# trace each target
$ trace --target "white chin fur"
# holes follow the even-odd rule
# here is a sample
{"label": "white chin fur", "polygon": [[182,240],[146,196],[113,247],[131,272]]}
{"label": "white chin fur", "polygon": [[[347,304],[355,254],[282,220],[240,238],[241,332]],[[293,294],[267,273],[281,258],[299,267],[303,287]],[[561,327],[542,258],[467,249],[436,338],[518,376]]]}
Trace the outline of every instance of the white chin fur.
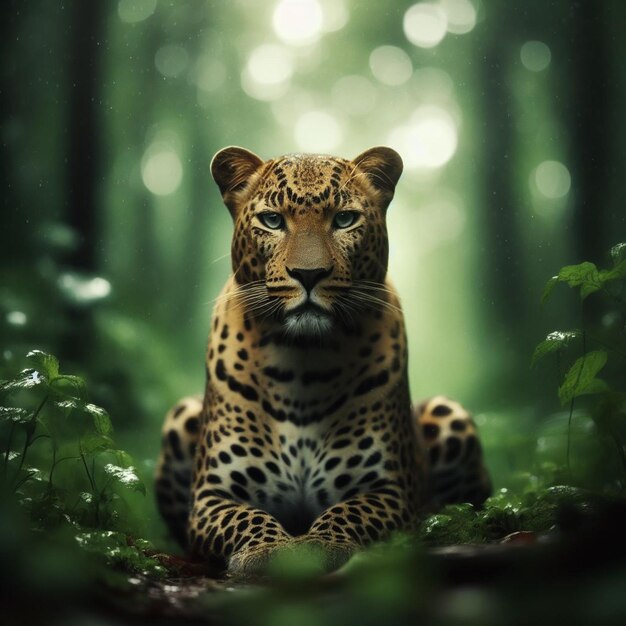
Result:
{"label": "white chin fur", "polygon": [[304,311],[290,315],[285,318],[285,327],[287,335],[296,336],[322,336],[329,332],[333,326],[332,319],[328,316],[324,314],[312,311]]}

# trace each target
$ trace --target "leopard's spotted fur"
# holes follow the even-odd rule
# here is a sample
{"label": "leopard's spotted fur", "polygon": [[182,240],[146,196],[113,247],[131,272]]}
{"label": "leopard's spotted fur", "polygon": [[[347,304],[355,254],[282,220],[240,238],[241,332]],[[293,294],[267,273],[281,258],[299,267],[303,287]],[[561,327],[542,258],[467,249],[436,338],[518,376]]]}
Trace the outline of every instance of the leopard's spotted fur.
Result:
{"label": "leopard's spotted fur", "polygon": [[233,273],[216,304],[207,353],[205,397],[183,399],[166,417],[157,480],[158,505],[174,535],[195,555],[226,564],[231,574],[258,572],[277,549],[301,543],[316,544],[324,550],[328,570],[340,565],[358,548],[397,529],[411,528],[429,502],[483,501],[490,489],[472,419],[460,405],[438,396],[412,412],[407,377],[407,352],[403,316],[397,296],[387,280],[387,240],[385,214],[403,167],[399,155],[387,148],[373,148],[352,161],[328,156],[292,155],[265,162],[242,148],[227,148],[216,155],[211,168],[235,223],[232,251]]}

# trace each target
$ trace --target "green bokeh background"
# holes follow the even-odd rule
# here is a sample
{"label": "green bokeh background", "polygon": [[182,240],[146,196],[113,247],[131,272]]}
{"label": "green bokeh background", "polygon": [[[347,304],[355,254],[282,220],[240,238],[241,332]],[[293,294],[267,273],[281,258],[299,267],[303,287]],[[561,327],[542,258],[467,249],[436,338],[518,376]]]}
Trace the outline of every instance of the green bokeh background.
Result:
{"label": "green bokeh background", "polygon": [[[414,400],[441,393],[459,399],[476,414],[496,486],[515,485],[516,476],[545,461],[562,462],[568,415],[557,406],[557,362],[530,369],[531,348],[551,330],[580,324],[577,294],[563,291],[543,310],[539,302],[544,283],[563,265],[588,260],[605,264],[607,248],[626,236],[624,1],[452,0],[436,3],[435,16],[447,15],[452,26],[438,44],[426,49],[410,42],[403,26],[408,1],[323,0],[318,5],[326,24],[311,43],[284,41],[272,22],[278,2],[182,0],[32,2],[4,1],[0,10],[2,60],[2,225],[0,229],[0,374],[17,371],[27,351],[35,347],[59,355],[64,371],[86,376],[94,400],[111,413],[118,441],[136,457],[141,473],[149,480],[158,450],[161,418],[177,397],[202,390],[204,349],[212,304],[229,272],[230,218],[208,173],[211,156],[224,145],[242,145],[267,158],[294,151],[325,151],[351,158],[372,145],[390,145],[401,151],[407,166],[388,214],[391,249],[390,274],[402,297],[410,345],[410,381]],[[604,472],[588,465],[601,444],[588,436],[592,426],[583,414],[575,414],[572,446],[581,474]],[[149,537],[164,540],[150,497],[137,503]],[[250,59],[268,44],[278,57],[259,73]],[[391,61],[376,70],[381,46],[393,46]]]}

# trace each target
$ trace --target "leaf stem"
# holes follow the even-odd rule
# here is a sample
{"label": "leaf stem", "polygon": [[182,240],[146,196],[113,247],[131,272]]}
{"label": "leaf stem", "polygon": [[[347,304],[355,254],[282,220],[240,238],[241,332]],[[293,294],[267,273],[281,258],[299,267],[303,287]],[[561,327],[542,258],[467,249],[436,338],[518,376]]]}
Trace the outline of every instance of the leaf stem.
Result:
{"label": "leaf stem", "polygon": [[[39,414],[43,408],[49,397],[49,394],[46,394],[37,408],[28,424],[28,429],[25,438],[21,456],[18,468],[13,478],[13,482],[18,481],[18,477],[23,468],[27,451],[33,441],[33,435],[36,429],[36,421]],[[15,486],[13,490],[15,492],[17,490],[18,486]]]}

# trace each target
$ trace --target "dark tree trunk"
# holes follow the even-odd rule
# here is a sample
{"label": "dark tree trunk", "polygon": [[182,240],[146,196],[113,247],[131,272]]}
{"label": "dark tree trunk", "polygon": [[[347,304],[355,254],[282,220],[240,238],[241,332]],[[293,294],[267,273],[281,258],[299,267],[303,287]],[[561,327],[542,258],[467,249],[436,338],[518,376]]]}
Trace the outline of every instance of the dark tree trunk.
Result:
{"label": "dark tree trunk", "polygon": [[[522,344],[525,333],[525,320],[519,313],[526,308],[523,301],[524,269],[524,257],[519,225],[520,200],[514,196],[516,139],[513,114],[513,95],[506,79],[509,73],[510,46],[509,39],[499,31],[492,31],[479,47],[480,89],[482,96],[481,109],[484,115],[481,128],[483,144],[483,152],[480,174],[482,179],[481,216],[480,228],[482,232],[481,265],[484,269],[481,288],[484,309],[495,337],[511,350],[515,350]],[[496,23],[502,23],[495,14],[491,19]],[[502,15],[493,5],[493,12]]]}
{"label": "dark tree trunk", "polygon": [[611,133],[610,114],[609,57],[605,17],[606,12],[605,3],[586,0],[580,4],[575,14],[571,44],[571,66],[569,74],[571,82],[571,94],[566,105],[569,110],[569,125],[576,150],[572,151],[572,180],[577,260],[600,261],[607,245],[603,240],[604,227],[611,209],[607,204],[612,175],[620,175],[611,162],[610,139]]}
{"label": "dark tree trunk", "polygon": [[76,230],[80,239],[79,244],[67,260],[71,266],[79,270],[94,271],[96,267],[98,237],[96,216],[100,150],[98,125],[98,95],[100,82],[99,47],[102,43],[102,5],[99,0],[88,2],[73,0],[72,9],[69,55],[69,76],[67,160],[67,223]]}
{"label": "dark tree trunk", "polygon": [[[103,4],[98,0],[89,2],[74,0],[71,6],[71,13],[69,37],[68,81],[66,167],[67,201],[66,219],[68,224],[78,235],[77,247],[65,259],[71,270],[93,274],[97,268],[97,250],[99,243],[97,213],[101,147],[100,142],[98,112],[99,91],[101,80],[99,61],[99,48],[102,44]],[[78,360],[89,353],[93,329],[91,308],[84,306],[70,306],[69,314],[70,318],[64,349],[65,354],[71,359]]]}

